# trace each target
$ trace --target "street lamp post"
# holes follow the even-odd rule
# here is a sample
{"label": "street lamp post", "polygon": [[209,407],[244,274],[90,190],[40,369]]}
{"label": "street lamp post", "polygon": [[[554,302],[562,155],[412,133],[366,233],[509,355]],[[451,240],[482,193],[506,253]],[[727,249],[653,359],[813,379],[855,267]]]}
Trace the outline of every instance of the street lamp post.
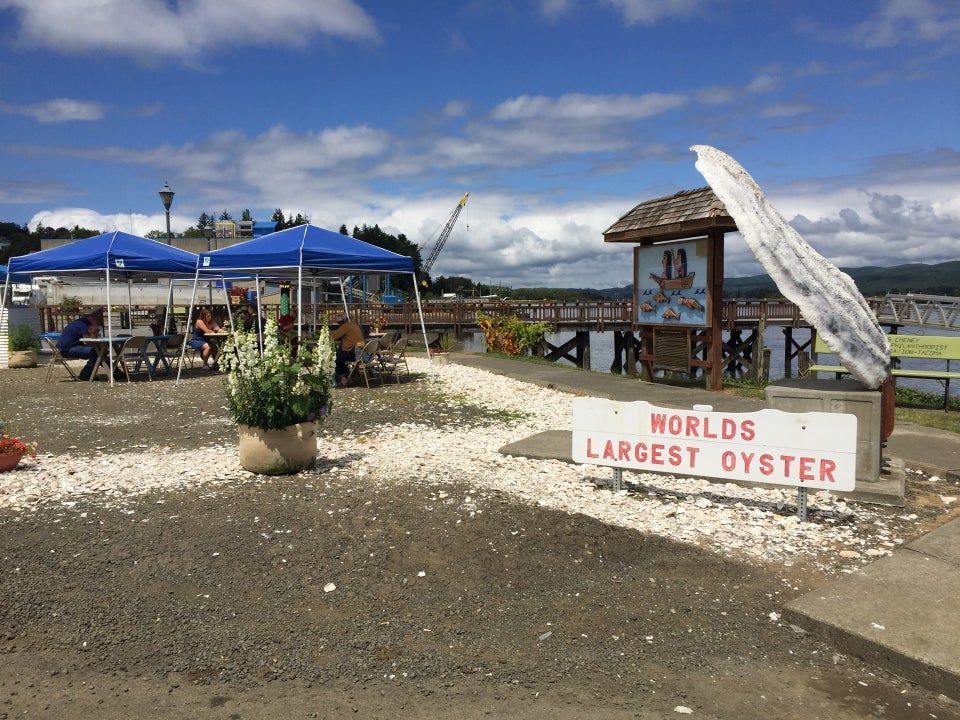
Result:
{"label": "street lamp post", "polygon": [[[211,244],[215,234],[214,230],[205,227],[203,230],[207,245],[207,251],[211,252]],[[212,308],[213,302],[213,285],[208,281],[209,299],[209,304]]]}
{"label": "street lamp post", "polygon": [[166,218],[167,244],[172,246],[172,239],[170,227],[170,209],[175,194],[166,181],[164,185],[160,190],[159,194],[162,202],[165,208]]}

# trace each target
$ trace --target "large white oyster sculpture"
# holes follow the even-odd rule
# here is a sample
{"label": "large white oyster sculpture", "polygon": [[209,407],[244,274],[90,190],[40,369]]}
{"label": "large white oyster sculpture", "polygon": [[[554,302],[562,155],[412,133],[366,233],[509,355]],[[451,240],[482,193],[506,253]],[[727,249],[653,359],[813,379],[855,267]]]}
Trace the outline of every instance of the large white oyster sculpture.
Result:
{"label": "large white oyster sculpture", "polygon": [[759,186],[736,160],[712,146],[696,145],[690,148],[699,156],[695,166],[724,205],[759,262],[769,274],[785,297],[796,304],[854,377],[870,388],[878,388],[890,373],[890,351],[889,344],[873,313],[852,279],[814,250],[783,218],[765,197]]}

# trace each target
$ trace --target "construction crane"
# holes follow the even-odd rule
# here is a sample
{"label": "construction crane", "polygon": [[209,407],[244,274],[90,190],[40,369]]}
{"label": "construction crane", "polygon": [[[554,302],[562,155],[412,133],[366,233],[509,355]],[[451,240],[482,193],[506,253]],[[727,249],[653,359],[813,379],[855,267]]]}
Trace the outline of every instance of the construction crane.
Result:
{"label": "construction crane", "polygon": [[422,264],[422,273],[429,274],[446,241],[450,235],[469,197],[469,192],[466,192],[454,208],[442,229],[435,243],[432,247],[426,259]]}

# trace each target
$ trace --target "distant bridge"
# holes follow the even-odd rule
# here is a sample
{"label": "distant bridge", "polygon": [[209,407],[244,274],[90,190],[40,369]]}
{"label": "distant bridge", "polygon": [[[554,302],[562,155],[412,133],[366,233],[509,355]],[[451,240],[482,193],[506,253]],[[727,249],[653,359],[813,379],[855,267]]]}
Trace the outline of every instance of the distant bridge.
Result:
{"label": "distant bridge", "polygon": [[960,331],[960,297],[911,294],[901,295],[890,294],[883,298],[876,310],[879,322],[898,323],[948,329]]}

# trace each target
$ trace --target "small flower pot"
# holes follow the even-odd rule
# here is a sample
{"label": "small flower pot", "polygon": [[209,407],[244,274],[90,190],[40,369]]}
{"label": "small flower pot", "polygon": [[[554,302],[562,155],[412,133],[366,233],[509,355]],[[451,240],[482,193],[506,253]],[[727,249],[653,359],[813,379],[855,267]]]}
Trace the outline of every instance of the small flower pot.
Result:
{"label": "small flower pot", "polygon": [[12,470],[17,467],[24,453],[5,453],[0,455],[0,472],[4,472]]}
{"label": "small flower pot", "polygon": [[278,430],[267,430],[238,424],[239,438],[239,459],[242,467],[251,472],[268,475],[290,474],[298,472],[312,465],[317,454],[317,445],[316,422],[304,422]]}
{"label": "small flower pot", "polygon": [[432,352],[431,357],[432,361],[436,364],[443,365],[449,364],[449,353],[443,352]]}
{"label": "small flower pot", "polygon": [[29,350],[27,351],[10,351],[8,358],[8,368],[35,368],[38,364],[38,354],[36,350]]}

